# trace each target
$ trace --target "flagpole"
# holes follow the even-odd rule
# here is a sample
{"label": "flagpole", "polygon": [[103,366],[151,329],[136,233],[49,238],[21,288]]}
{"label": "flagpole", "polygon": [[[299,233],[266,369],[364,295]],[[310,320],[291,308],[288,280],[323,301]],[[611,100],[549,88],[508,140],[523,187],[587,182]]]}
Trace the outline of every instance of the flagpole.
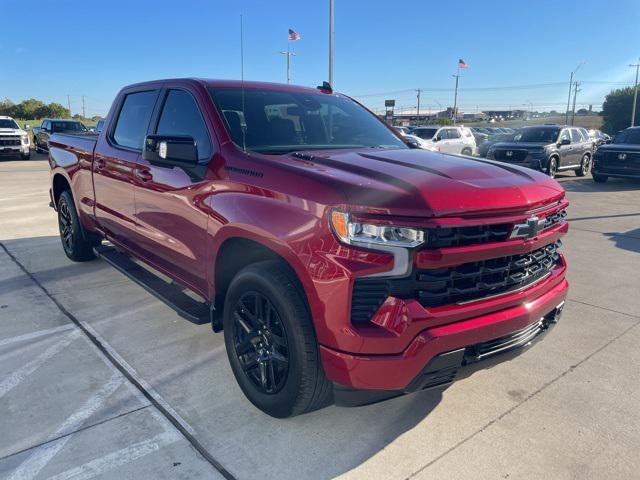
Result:
{"label": "flagpole", "polygon": [[454,126],[456,123],[456,119],[457,99],[458,89],[459,75],[460,67],[458,62],[458,65],[457,72],[455,76],[456,80],[455,84],[454,103],[453,111],[452,115],[453,119],[452,118]]}
{"label": "flagpole", "polygon": [[291,56],[290,51],[290,42],[288,39],[287,46],[287,84],[290,84],[291,79],[291,75],[290,56]]}

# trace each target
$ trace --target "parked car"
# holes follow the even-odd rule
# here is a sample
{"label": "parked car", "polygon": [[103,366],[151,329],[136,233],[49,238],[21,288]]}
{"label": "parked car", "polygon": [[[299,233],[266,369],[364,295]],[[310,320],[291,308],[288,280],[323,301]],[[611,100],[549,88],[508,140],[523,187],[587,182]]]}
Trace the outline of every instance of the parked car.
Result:
{"label": "parked car", "polygon": [[593,145],[585,129],[576,127],[556,125],[542,125],[522,128],[514,138],[512,142],[501,142],[493,144],[487,152],[487,158],[523,166],[536,170],[543,171],[553,178],[558,171],[574,170],[577,176],[584,176],[589,172],[593,150]]}
{"label": "parked car", "polygon": [[480,128],[476,127],[470,127],[469,129],[473,135],[475,140],[476,146],[478,146],[489,138],[489,134],[481,131]]}
{"label": "parked car", "polygon": [[20,156],[21,159],[26,160],[30,158],[30,149],[28,132],[20,128],[16,121],[12,118],[8,116],[0,116],[0,157],[15,157]]}
{"label": "parked car", "polygon": [[497,143],[506,142],[512,142],[516,136],[516,132],[512,133],[504,133],[494,134],[490,136],[479,145],[478,146],[478,156],[486,158],[489,148],[493,145]]}
{"label": "parked car", "polygon": [[594,155],[592,175],[595,182],[602,183],[606,182],[609,177],[631,178],[640,179],[640,127],[630,127],[615,136],[612,143],[599,146]]}
{"label": "parked car", "polygon": [[[223,330],[228,359],[239,386],[253,404],[272,416],[285,417],[320,408],[334,399],[340,405],[353,405],[449,384],[463,367],[536,342],[559,320],[568,288],[559,238],[567,232],[565,190],[546,175],[468,158],[411,149],[373,113],[325,85],[320,89],[253,82],[181,79],[138,83],[118,93],[99,136],[55,133],[49,138],[51,175],[50,197],[57,214],[63,251],[73,262],[90,260],[97,253],[194,323],[211,323],[215,331]],[[163,278],[137,263],[152,266]]]}
{"label": "parked car", "polygon": [[80,122],[76,120],[60,119],[44,119],[41,124],[41,127],[33,128],[34,147],[37,152],[48,151],[48,142],[52,133],[61,132],[88,132],[88,129]]}
{"label": "parked car", "polygon": [[457,126],[433,126],[429,127],[418,127],[413,130],[412,134],[419,137],[425,141],[425,147],[430,150],[463,155],[473,155],[476,151],[476,145],[474,137],[470,129],[465,127]]}
{"label": "parked car", "polygon": [[402,136],[407,135],[410,133],[410,129],[408,127],[400,126],[396,126],[392,127],[395,128]]}

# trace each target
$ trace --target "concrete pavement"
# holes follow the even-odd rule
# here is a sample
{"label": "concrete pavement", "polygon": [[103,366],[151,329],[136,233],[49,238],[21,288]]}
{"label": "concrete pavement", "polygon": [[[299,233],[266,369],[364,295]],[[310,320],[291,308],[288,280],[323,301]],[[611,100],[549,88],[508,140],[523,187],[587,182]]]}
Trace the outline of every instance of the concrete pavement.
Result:
{"label": "concrete pavement", "polygon": [[[192,325],[102,261],[74,264],[66,259],[60,245],[54,212],[47,207],[48,164],[37,159],[26,162],[0,162],[0,385],[0,478],[214,478],[222,473],[239,478],[464,478],[631,478],[640,467],[640,377],[637,373],[640,317],[640,182],[613,180],[603,186],[563,173],[561,180],[570,197],[571,232],[563,243],[570,265],[571,290],[561,323],[539,344],[513,360],[476,372],[441,393],[425,392],[355,409],[333,407],[289,420],[275,420],[259,412],[244,398],[228,367],[222,334],[213,334],[209,326]],[[104,347],[99,350],[86,333]]]}

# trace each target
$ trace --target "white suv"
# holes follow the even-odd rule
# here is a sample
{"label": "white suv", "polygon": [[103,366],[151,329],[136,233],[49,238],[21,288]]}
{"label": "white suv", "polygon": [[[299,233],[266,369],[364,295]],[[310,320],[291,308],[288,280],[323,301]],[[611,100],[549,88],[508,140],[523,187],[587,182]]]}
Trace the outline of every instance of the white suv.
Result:
{"label": "white suv", "polygon": [[475,155],[477,151],[476,143],[473,134],[469,128],[462,126],[430,126],[428,127],[417,127],[412,131],[412,135],[419,137],[422,141],[422,147],[430,150],[462,155]]}
{"label": "white suv", "polygon": [[22,130],[13,118],[5,116],[0,116],[0,156],[15,156],[20,155],[22,159],[26,160],[30,158],[30,149],[28,133],[24,130]]}

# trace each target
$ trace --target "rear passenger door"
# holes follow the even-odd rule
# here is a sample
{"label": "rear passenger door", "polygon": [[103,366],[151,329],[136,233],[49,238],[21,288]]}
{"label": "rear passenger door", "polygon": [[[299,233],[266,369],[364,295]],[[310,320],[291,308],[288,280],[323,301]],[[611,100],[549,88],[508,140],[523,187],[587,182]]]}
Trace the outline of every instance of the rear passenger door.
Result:
{"label": "rear passenger door", "polygon": [[208,216],[198,204],[199,195],[203,193],[198,189],[205,186],[204,177],[214,150],[213,137],[208,128],[195,96],[196,92],[180,88],[173,88],[162,91],[160,107],[155,115],[151,132],[160,135],[186,135],[194,138],[198,149],[199,165],[192,167],[154,165],[140,157],[137,164],[135,180],[136,220],[140,247],[145,258],[152,264],[176,277],[189,287],[199,293],[207,292],[207,269],[211,267],[206,262],[207,245],[206,238]]}
{"label": "rear passenger door", "polygon": [[109,239],[134,252],[138,252],[134,217],[135,207],[133,186],[135,182],[135,170],[159,93],[159,89],[126,92],[119,99],[118,109],[110,123],[109,131],[105,132],[105,141],[98,142],[93,160],[93,177],[95,197],[94,212],[97,221]]}
{"label": "rear passenger door", "polygon": [[571,128],[571,136],[572,142],[571,159],[568,165],[575,165],[580,164],[582,157],[586,150],[586,144],[579,129],[575,128]]}

